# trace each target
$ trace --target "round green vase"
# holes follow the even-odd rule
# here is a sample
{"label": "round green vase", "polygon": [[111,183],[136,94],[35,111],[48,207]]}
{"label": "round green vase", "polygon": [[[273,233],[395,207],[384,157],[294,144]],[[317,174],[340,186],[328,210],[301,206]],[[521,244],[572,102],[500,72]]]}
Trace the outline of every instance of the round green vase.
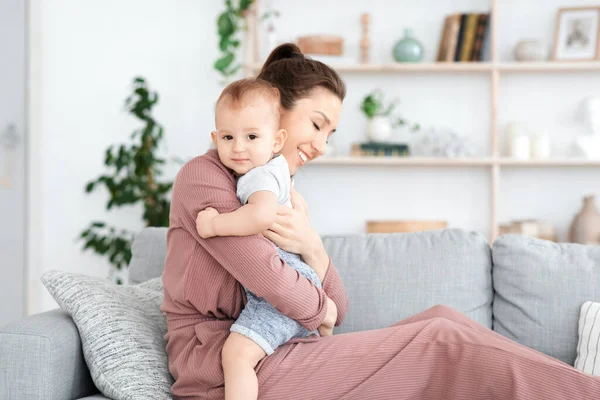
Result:
{"label": "round green vase", "polygon": [[414,38],[412,33],[412,29],[408,28],[404,32],[404,37],[396,43],[393,49],[393,53],[394,59],[398,62],[418,62],[422,61],[424,53],[424,49],[422,44]]}

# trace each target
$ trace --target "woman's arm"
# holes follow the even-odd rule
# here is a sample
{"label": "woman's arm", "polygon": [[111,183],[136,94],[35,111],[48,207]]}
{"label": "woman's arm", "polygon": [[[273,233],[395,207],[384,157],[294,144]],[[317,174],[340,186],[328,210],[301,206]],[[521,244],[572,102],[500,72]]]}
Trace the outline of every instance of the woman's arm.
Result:
{"label": "woman's arm", "polygon": [[337,307],[337,316],[335,325],[340,325],[345,317],[348,309],[348,298],[343,284],[338,272],[326,252],[320,237],[310,225],[308,213],[304,200],[293,190],[291,198],[293,209],[283,206],[278,206],[278,213],[276,221],[270,229],[263,234],[285,251],[300,254],[306,263],[313,268],[321,280],[325,292]]}
{"label": "woman's arm", "polygon": [[188,162],[179,173],[174,183],[171,213],[176,213],[180,225],[224,268],[239,282],[259,297],[263,297],[283,314],[297,321],[309,330],[313,330],[320,326],[327,313],[327,298],[324,291],[315,287],[312,283],[282,261],[279,257],[273,245],[260,235],[241,237],[218,237],[203,239],[197,234],[195,222],[198,212],[208,207],[213,207],[221,213],[231,212],[240,207],[235,190],[235,180],[218,162],[204,156]]}

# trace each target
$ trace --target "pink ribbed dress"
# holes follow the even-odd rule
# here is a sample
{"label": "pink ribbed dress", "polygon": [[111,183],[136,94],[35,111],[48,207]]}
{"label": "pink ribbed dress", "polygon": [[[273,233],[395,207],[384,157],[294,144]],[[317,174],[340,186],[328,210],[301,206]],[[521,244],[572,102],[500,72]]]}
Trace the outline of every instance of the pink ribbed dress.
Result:
{"label": "pink ribbed dress", "polygon": [[[269,400],[388,399],[600,399],[600,379],[579,372],[569,365],[513,342],[446,307],[436,306],[388,328],[320,338],[314,337],[289,341],[260,363],[257,369],[259,381],[259,399]],[[310,330],[318,328],[326,313],[325,294],[337,304],[339,325],[347,312],[347,297],[341,280],[334,266],[330,265],[321,291],[280,260],[272,244],[261,236],[243,237],[218,237],[202,240],[195,231],[195,219],[198,211],[210,206],[222,212],[229,212],[241,206],[236,196],[234,176],[219,161],[214,150],[187,163],[178,174],[173,189],[167,258],[163,275],[165,298],[162,307],[168,320],[167,347],[170,370],[176,381],[172,388],[173,397],[184,399],[223,399],[224,393],[220,354],[231,325],[242,309],[245,299],[243,285]]]}

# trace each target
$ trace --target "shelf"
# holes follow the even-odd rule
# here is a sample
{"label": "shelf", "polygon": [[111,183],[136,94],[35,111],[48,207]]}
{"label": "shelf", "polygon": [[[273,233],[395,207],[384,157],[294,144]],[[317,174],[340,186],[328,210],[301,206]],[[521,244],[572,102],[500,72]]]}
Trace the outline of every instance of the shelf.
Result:
{"label": "shelf", "polygon": [[[487,62],[462,62],[405,63],[373,64],[330,64],[330,66],[339,72],[354,73],[379,73],[402,72],[423,73],[446,72],[450,73],[454,72],[458,73],[467,72],[490,72],[496,70],[500,72],[510,73],[529,72],[555,72],[600,71],[600,61],[578,62],[549,62],[506,62],[494,64]],[[250,65],[250,69],[255,72],[259,71],[262,65],[261,63],[255,63]]]}
{"label": "shelf", "polygon": [[587,71],[600,71],[600,61],[590,61],[586,62],[518,62],[502,63],[498,64],[498,70],[502,72],[564,72]]}
{"label": "shelf", "polygon": [[405,165],[410,166],[454,166],[458,167],[465,166],[492,166],[494,165],[512,167],[600,167],[600,160],[572,159],[564,158],[529,160],[520,160],[508,158],[448,158],[416,157],[333,157],[324,156],[313,161],[306,165],[353,165],[376,166],[391,166],[396,165],[401,166]]}
{"label": "shelf", "polygon": [[329,157],[325,156],[317,159],[308,164],[331,165],[400,165],[423,166],[485,166],[493,164],[493,158],[453,158],[411,157],[377,157],[373,156],[355,157]]}
{"label": "shelf", "polygon": [[595,167],[600,166],[600,160],[592,160],[572,158],[564,158],[525,160],[521,160],[506,158],[500,158],[498,161],[499,165],[506,166],[512,166],[516,167],[520,166],[537,167],[582,167]]}

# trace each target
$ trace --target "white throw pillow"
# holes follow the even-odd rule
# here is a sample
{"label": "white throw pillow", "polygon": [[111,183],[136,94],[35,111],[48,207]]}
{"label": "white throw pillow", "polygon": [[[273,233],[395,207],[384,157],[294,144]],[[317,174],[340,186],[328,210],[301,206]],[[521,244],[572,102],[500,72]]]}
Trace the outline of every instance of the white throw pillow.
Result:
{"label": "white throw pillow", "polygon": [[600,303],[597,302],[587,301],[582,306],[580,310],[579,327],[579,340],[577,348],[577,357],[574,364],[575,368],[583,372],[594,375],[600,376]]}
{"label": "white throw pillow", "polygon": [[165,348],[166,319],[159,308],[163,298],[162,278],[155,278],[138,285],[117,285],[107,280],[84,275],[59,271],[48,271],[42,275],[41,280],[61,308],[71,316],[79,331],[85,360],[97,388],[106,396],[115,400],[164,400],[170,398],[170,388],[174,380],[168,370],[167,356]]}

